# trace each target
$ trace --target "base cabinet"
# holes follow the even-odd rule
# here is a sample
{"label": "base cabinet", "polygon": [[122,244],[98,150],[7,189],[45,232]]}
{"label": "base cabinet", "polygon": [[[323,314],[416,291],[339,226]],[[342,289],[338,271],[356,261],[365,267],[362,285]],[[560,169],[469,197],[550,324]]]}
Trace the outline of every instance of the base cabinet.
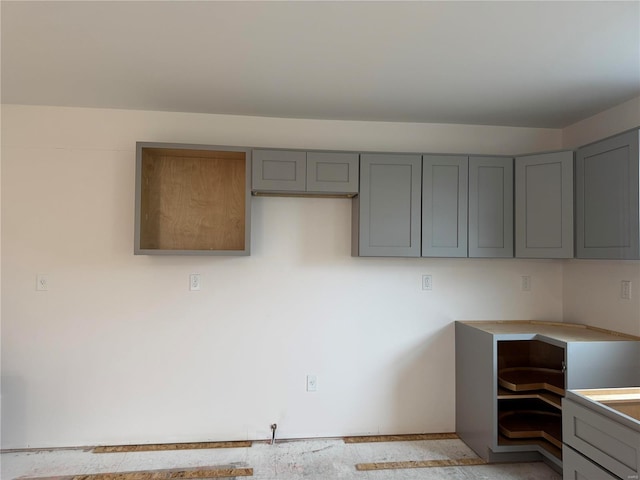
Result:
{"label": "base cabinet", "polygon": [[615,407],[620,407],[621,403],[613,403],[607,409],[607,402],[601,403],[589,402],[575,392],[569,392],[568,398],[563,399],[563,427],[565,450],[575,452],[578,456],[593,462],[599,469],[610,473],[610,477],[599,477],[597,478],[638,479],[640,470],[640,420],[633,421],[631,411],[623,417],[617,413]]}
{"label": "base cabinet", "polygon": [[570,447],[565,446],[563,450],[563,480],[619,480],[620,479],[578,453]]}
{"label": "base cabinet", "polygon": [[455,322],[456,386],[456,434],[480,456],[488,462],[532,460],[541,456],[559,468],[563,465],[563,399],[568,388],[620,387],[638,382],[638,371],[628,359],[640,358],[640,338],[605,332],[580,325],[543,322]]}

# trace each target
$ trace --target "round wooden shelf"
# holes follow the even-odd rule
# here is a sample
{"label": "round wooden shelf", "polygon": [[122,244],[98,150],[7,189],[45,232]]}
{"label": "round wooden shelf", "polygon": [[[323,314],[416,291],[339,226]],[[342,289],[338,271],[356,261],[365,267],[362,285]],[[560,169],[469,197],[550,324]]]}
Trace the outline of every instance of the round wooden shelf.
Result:
{"label": "round wooden shelf", "polygon": [[498,373],[498,379],[499,385],[514,392],[536,390],[547,390],[562,396],[565,396],[564,381],[564,373],[560,370],[546,368],[530,367],[501,368]]}
{"label": "round wooden shelf", "polygon": [[560,413],[549,412],[533,410],[515,410],[501,413],[498,420],[498,426],[500,431],[505,437],[513,439],[532,438],[542,438],[548,441],[557,447],[562,449],[562,418]]}

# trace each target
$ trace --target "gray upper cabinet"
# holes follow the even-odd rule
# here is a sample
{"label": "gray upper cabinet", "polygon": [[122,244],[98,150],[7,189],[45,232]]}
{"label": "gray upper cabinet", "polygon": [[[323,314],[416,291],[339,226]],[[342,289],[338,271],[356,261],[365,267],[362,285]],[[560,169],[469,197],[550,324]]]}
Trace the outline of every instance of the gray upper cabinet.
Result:
{"label": "gray upper cabinet", "polygon": [[306,184],[306,152],[302,151],[276,150],[253,150],[252,155],[253,166],[252,169],[252,189],[255,191],[266,191],[287,192],[304,191]]}
{"label": "gray upper cabinet", "polygon": [[513,158],[501,157],[469,157],[469,257],[513,257]]}
{"label": "gray upper cabinet", "polygon": [[640,259],[639,240],[640,234],[639,217],[639,136],[637,129],[579,148],[576,157],[576,258],[627,259]]}
{"label": "gray upper cabinet", "polygon": [[353,201],[353,256],[385,256],[420,257],[421,189],[421,167],[422,159],[420,155],[386,154],[361,154],[360,159],[360,195]]}
{"label": "gray upper cabinet", "polygon": [[273,150],[257,149],[253,151],[252,191],[257,192],[277,193],[286,194],[323,194],[354,195],[358,194],[359,154],[344,152],[313,152],[286,150]]}
{"label": "gray upper cabinet", "polygon": [[422,209],[422,257],[467,257],[467,217],[468,195],[468,156],[426,155],[423,158]]}
{"label": "gray upper cabinet", "polygon": [[359,154],[355,153],[329,152],[307,152],[307,170],[306,192],[310,192],[334,193],[338,194],[347,193],[357,194],[359,185]]}
{"label": "gray upper cabinet", "polygon": [[516,258],[573,258],[573,168],[574,156],[573,151],[564,151],[551,153],[519,157],[515,159],[515,228]]}

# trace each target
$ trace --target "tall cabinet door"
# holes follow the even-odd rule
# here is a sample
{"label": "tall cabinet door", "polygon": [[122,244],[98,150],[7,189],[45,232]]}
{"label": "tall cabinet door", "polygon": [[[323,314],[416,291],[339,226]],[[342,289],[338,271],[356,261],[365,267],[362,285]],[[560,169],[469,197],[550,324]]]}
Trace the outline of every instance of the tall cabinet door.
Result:
{"label": "tall cabinet door", "polygon": [[639,240],[639,139],[638,130],[633,130],[578,149],[576,157],[576,257],[581,258],[640,259]]}
{"label": "tall cabinet door", "polygon": [[357,228],[354,245],[354,254],[360,256],[383,256],[420,257],[421,159],[420,155],[385,154],[362,154],[361,159],[360,195],[354,202],[354,224]]}
{"label": "tall cabinet door", "polygon": [[513,158],[499,157],[469,157],[469,257],[513,257]]}
{"label": "tall cabinet door", "polygon": [[573,164],[574,156],[573,151],[558,152],[520,157],[515,159],[515,232],[516,258],[573,258]]}
{"label": "tall cabinet door", "polygon": [[467,216],[468,194],[468,156],[448,156],[427,155],[423,157],[422,214],[422,257],[467,257]]}

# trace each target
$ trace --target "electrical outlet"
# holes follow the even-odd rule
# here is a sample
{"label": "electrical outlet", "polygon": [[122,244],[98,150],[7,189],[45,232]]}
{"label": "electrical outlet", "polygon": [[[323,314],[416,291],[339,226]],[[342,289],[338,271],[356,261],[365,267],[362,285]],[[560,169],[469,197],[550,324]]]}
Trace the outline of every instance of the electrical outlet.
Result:
{"label": "electrical outlet", "polygon": [[631,293],[632,283],[630,280],[624,280],[622,281],[621,282],[621,289],[620,298],[628,300],[631,299],[632,291]]}
{"label": "electrical outlet", "polygon": [[425,290],[432,290],[433,285],[432,282],[432,276],[430,275],[423,275],[422,278],[422,289]]}
{"label": "electrical outlet", "polygon": [[192,291],[197,291],[201,290],[201,275],[199,274],[191,274],[190,277],[190,285],[189,290]]}
{"label": "electrical outlet", "polygon": [[306,388],[308,393],[309,392],[316,392],[317,390],[317,379],[316,375],[307,375],[306,379],[307,381]]}
{"label": "electrical outlet", "polygon": [[37,275],[36,284],[36,290],[39,291],[46,291],[48,290],[49,282],[48,275],[44,274],[39,274]]}
{"label": "electrical outlet", "polygon": [[521,291],[527,292],[531,291],[531,277],[528,275],[524,275],[522,276],[521,277]]}

